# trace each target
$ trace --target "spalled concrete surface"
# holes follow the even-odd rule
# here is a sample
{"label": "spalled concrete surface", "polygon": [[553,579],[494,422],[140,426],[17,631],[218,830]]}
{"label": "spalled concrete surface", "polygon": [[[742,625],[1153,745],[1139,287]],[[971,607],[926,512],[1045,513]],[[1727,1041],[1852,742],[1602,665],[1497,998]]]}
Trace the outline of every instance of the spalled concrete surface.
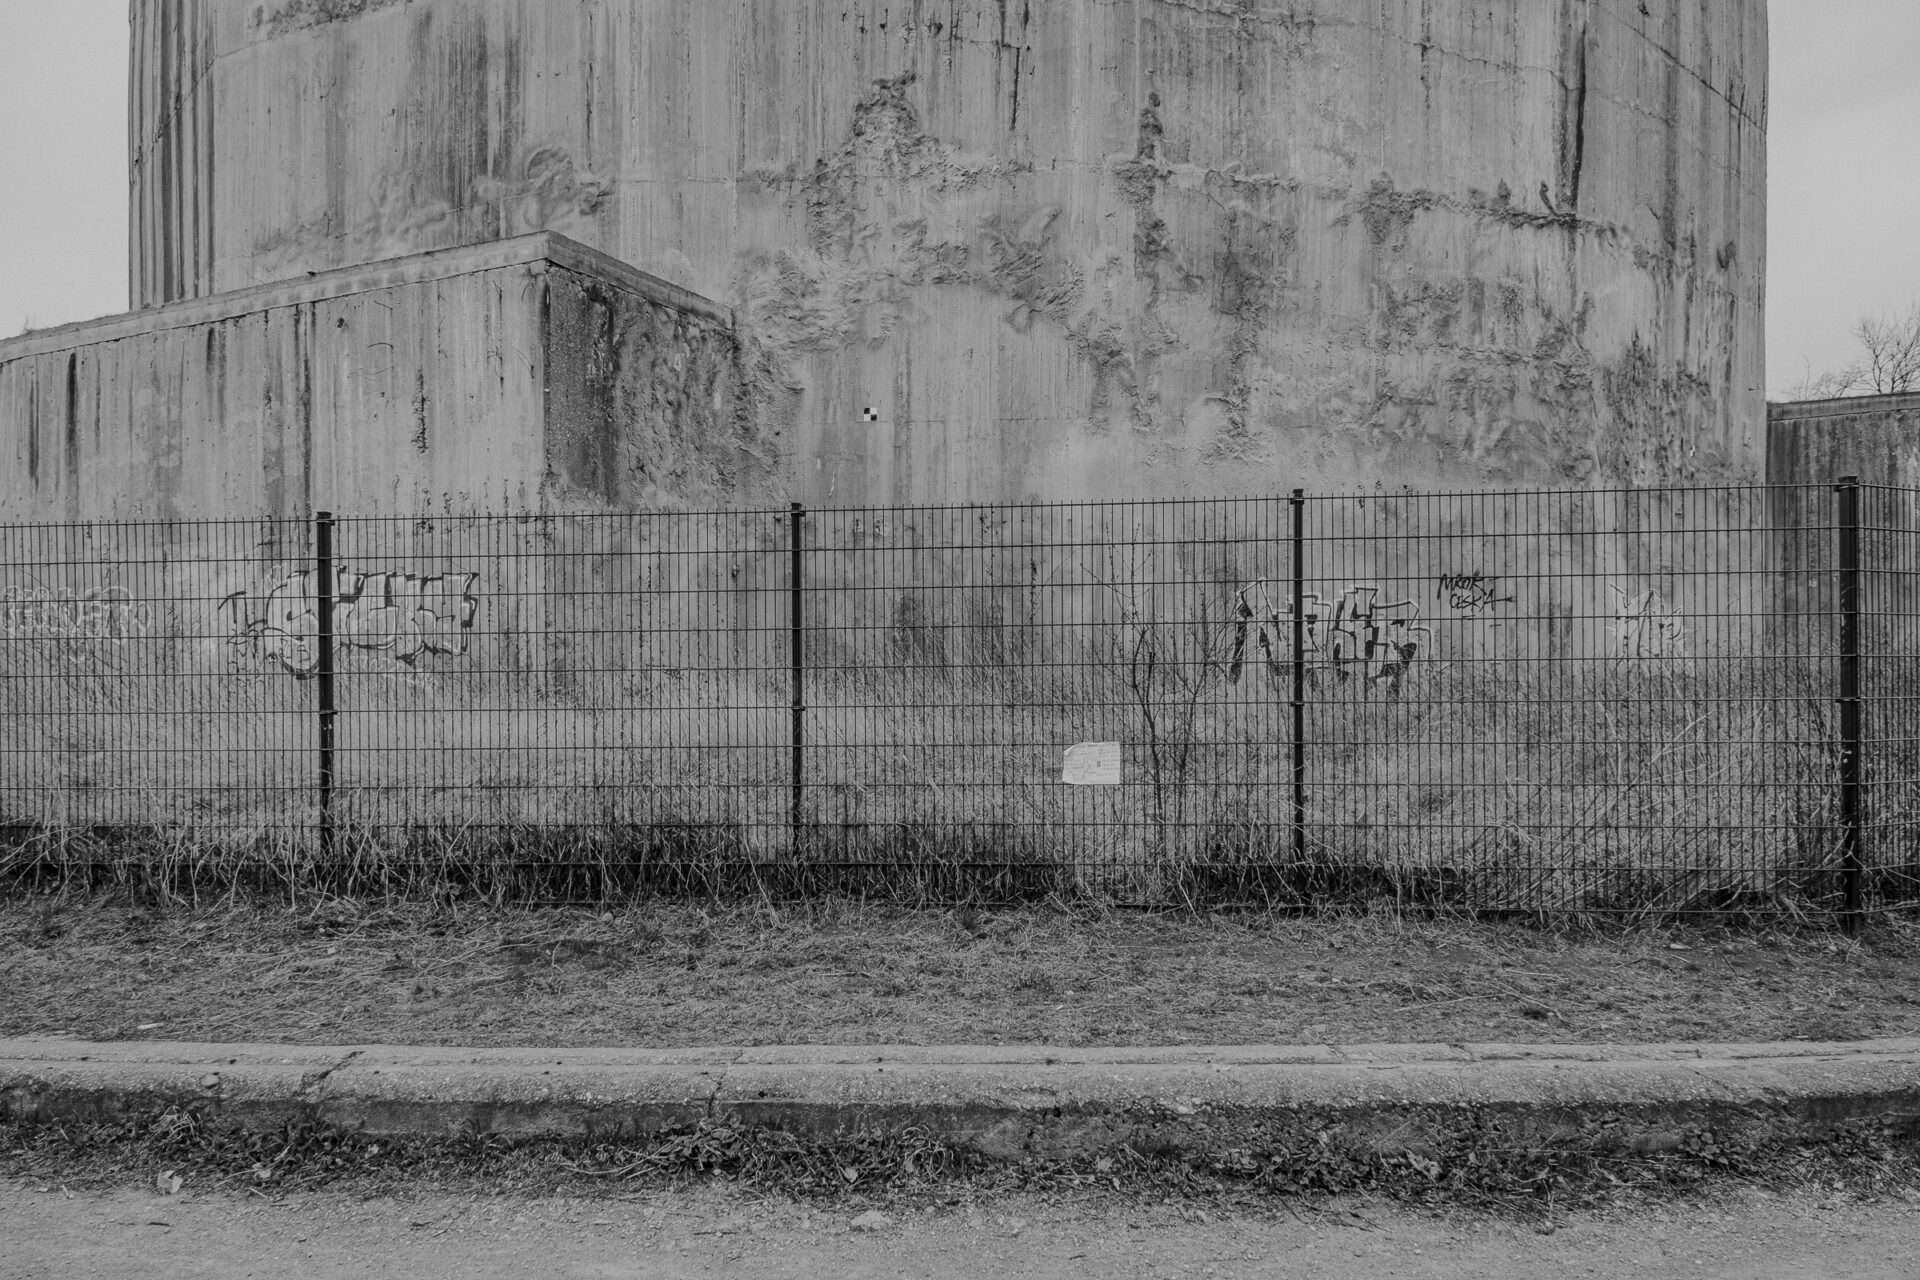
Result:
{"label": "spalled concrete surface", "polygon": [[1766,8],[1749,0],[1245,4],[1238,0],[941,0],[644,0],[608,5],[505,0],[137,0],[132,8],[133,289],[143,306],[399,255],[551,227],[736,307],[751,356],[750,398],[795,496],[813,505],[1026,500],[1415,485],[1667,484],[1748,479],[1758,473],[1765,243]]}
{"label": "spalled concrete surface", "polygon": [[1605,1113],[1660,1130],[1737,1113],[1763,1113],[1785,1123],[1816,1126],[1862,1116],[1920,1122],[1920,1038],[1837,1044],[1546,1046],[1485,1044],[1066,1049],[1043,1047],[808,1047],[542,1050],[372,1046],[328,1048],[140,1042],[96,1044],[61,1039],[0,1041],[0,1096],[13,1119],[108,1117],[171,1104],[202,1103],[256,1126],[309,1115],[379,1133],[496,1133],[523,1137],[617,1131],[639,1137],[702,1120],[763,1125],[814,1135],[912,1128],[996,1157],[1083,1154],[1127,1144],[1185,1151],[1237,1146],[1249,1132],[1308,1116],[1350,1129],[1406,1131],[1467,1108],[1495,1112],[1525,1126],[1552,1129]]}
{"label": "spalled concrete surface", "polygon": [[238,518],[304,519],[316,508],[367,515],[539,510],[665,509],[753,496],[758,454],[740,392],[740,359],[730,310],[557,234],[541,234],[365,264],[0,341],[0,463],[0,522]]}

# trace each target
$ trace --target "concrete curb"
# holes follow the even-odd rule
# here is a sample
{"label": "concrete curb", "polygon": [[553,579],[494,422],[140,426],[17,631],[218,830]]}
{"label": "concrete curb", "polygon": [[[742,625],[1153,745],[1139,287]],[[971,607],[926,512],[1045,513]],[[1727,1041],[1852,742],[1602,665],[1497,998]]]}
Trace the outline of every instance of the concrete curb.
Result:
{"label": "concrete curb", "polygon": [[63,1040],[0,1040],[0,1116],[19,1121],[102,1118],[194,1102],[258,1128],[305,1115],[382,1134],[560,1136],[618,1132],[635,1139],[702,1120],[765,1125],[811,1136],[907,1128],[999,1158],[1081,1155],[1122,1146],[1189,1152],[1238,1146],[1279,1125],[1312,1122],[1403,1139],[1443,1117],[1473,1110],[1499,1114],[1509,1125],[1554,1132],[1602,1115],[1648,1133],[1745,1116],[1805,1127],[1871,1116],[1920,1128],[1920,1039],[1811,1044],[1599,1046],[1479,1045],[1260,1046],[1129,1049],[886,1046],[571,1050],[92,1043]]}

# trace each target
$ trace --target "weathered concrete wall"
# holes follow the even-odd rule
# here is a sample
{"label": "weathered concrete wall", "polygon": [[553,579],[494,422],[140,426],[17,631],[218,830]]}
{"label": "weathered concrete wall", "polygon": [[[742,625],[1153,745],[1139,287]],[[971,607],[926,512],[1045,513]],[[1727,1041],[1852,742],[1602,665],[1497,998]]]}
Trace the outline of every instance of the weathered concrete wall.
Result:
{"label": "weathered concrete wall", "polygon": [[215,171],[215,59],[220,44],[215,37],[216,6],[205,0],[144,0],[130,5],[130,172],[132,199],[130,226],[130,297],[137,308],[213,293],[213,232],[216,220],[211,179]]}
{"label": "weathered concrete wall", "polygon": [[[1767,405],[1767,483],[1772,486],[1772,527],[1776,530],[1783,578],[1779,609],[1782,614],[1831,619],[1839,605],[1836,587],[1838,504],[1829,486],[1845,476],[1856,476],[1864,487],[1859,500],[1862,532],[1859,552],[1864,570],[1865,652],[1881,655],[1915,653],[1920,601],[1912,576],[1920,567],[1920,508],[1911,491],[1920,490],[1920,394],[1860,396]],[[1886,665],[1869,662],[1868,678],[1887,679]]]}
{"label": "weathered concrete wall", "polygon": [[735,306],[749,350],[754,406],[803,500],[842,503],[1265,491],[1292,486],[1656,483],[1757,477],[1761,459],[1767,17],[1754,0],[1439,0],[1378,6],[1307,0],[1280,7],[1235,0],[588,0],[133,0],[142,39],[190,29],[189,52],[137,61],[134,132],[142,154],[195,154],[192,166],[136,165],[136,287],[144,304],[550,226]]}
{"label": "weathered concrete wall", "polygon": [[1864,484],[1920,488],[1920,393],[1862,396],[1767,405],[1767,479],[1772,485],[1826,485],[1846,475],[1856,475]]}
{"label": "weathered concrete wall", "polygon": [[[1780,609],[1785,614],[1831,615],[1838,603],[1832,574],[1839,556],[1833,532],[1838,505],[1827,487],[1849,474],[1869,488],[1861,495],[1861,520],[1866,529],[1859,551],[1868,574],[1865,585],[1869,641],[1894,623],[1911,631],[1909,620],[1920,616],[1920,603],[1907,576],[1920,565],[1913,530],[1920,530],[1920,507],[1909,494],[1886,492],[1878,487],[1920,490],[1920,394],[1860,396],[1767,405],[1767,482],[1773,486],[1773,527],[1779,531],[1780,562],[1785,572]],[[1915,652],[1909,636],[1901,652]]]}
{"label": "weathered concrete wall", "polygon": [[784,489],[775,484],[774,467],[754,435],[755,420],[739,385],[741,366],[728,312],[692,295],[663,296],[661,282],[635,280],[602,261],[595,269],[550,271],[547,283],[547,388],[546,489],[550,502],[586,510],[643,511],[723,505],[735,500],[784,501]]}
{"label": "weathered concrete wall", "polygon": [[603,509],[609,504],[709,504],[754,488],[752,439],[741,434],[737,351],[725,310],[557,237],[546,234],[376,264],[44,332],[0,343],[0,486],[0,522],[305,516],[316,508],[361,515],[480,510]]}

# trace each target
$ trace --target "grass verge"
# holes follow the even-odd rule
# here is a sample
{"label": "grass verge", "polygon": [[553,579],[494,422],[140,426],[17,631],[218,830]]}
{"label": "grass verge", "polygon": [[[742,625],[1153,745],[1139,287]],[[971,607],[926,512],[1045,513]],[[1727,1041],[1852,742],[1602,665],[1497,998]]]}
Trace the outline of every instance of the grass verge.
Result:
{"label": "grass verge", "polygon": [[0,900],[0,989],[33,995],[0,1003],[0,1036],[67,1034],[90,1039],[495,1046],[874,1044],[1048,1043],[1066,1046],[1295,1043],[1821,1041],[1920,1034],[1920,922],[1890,917],[1854,939],[1821,929],[1504,922],[1410,912],[1128,911],[1100,907],[918,908],[832,897],[792,904],[659,900],[603,910],[329,899],[293,905],[240,896],[198,907],[110,892]]}

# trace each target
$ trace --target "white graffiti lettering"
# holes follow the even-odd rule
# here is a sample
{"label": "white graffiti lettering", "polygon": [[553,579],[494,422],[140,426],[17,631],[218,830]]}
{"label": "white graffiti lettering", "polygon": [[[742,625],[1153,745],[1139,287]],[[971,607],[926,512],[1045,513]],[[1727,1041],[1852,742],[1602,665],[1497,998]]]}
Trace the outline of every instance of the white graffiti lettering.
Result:
{"label": "white graffiti lettering", "polygon": [[121,585],[108,585],[81,592],[60,588],[8,586],[0,600],[0,635],[10,639],[54,640],[65,643],[68,658],[78,661],[97,650],[96,645],[124,645],[130,637],[145,635],[151,630],[152,608]]}
{"label": "white graffiti lettering", "polygon": [[[427,656],[464,657],[478,609],[477,573],[459,572],[425,576],[399,571],[358,572],[341,565],[334,573],[333,632],[336,644],[387,655],[410,668]],[[290,569],[258,598],[243,591],[230,594],[220,606],[232,622],[231,645],[253,659],[274,661],[299,678],[313,675],[319,667],[319,623],[313,570]]]}
{"label": "white graffiti lettering", "polygon": [[1684,655],[1685,627],[1677,608],[1669,608],[1656,590],[1651,589],[1632,593],[1609,582],[1615,601],[1614,648],[1617,657],[1675,657]]}

